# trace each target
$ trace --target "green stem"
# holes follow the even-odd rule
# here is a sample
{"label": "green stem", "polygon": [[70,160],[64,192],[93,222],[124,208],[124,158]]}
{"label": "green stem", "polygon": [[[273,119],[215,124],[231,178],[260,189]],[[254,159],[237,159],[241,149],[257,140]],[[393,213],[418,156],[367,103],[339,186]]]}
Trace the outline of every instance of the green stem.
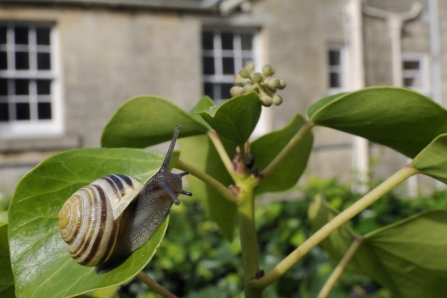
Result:
{"label": "green stem", "polygon": [[271,175],[290,153],[299,143],[303,138],[315,125],[314,123],[308,120],[292,138],[288,143],[282,150],[275,158],[260,174],[261,179],[265,179]]}
{"label": "green stem", "polygon": [[[238,208],[238,221],[240,232],[240,237],[242,254],[244,278],[244,289],[246,298],[254,298],[261,297],[262,291],[264,289],[253,287],[250,282],[255,278],[255,274],[259,271],[259,262],[257,242],[257,237],[255,224],[254,207],[254,196],[253,191],[254,187],[254,183],[241,183],[241,192],[240,194],[241,202]],[[253,178],[248,178],[254,182],[256,182]]]}
{"label": "green stem", "polygon": [[408,165],[398,171],[378,186],[356,202],[338,215],[320,229],[310,237],[301,245],[280,262],[274,269],[260,279],[251,281],[254,287],[265,288],[277,280],[288,270],[306,254],[330,234],[366,208],[396,186],[410,177],[418,173],[419,171]]}
{"label": "green stem", "polygon": [[207,134],[213,143],[223,163],[229,174],[233,177],[234,171],[233,167],[233,163],[226,151],[216,131],[212,130],[209,130]]}
{"label": "green stem", "polygon": [[238,198],[233,195],[230,190],[218,181],[204,172],[185,162],[178,158],[176,165],[175,163],[175,168],[185,171],[187,171],[192,175],[209,185],[213,188],[221,195],[226,199],[234,204],[238,204],[239,201]]}
{"label": "green stem", "polygon": [[155,292],[165,298],[177,298],[177,296],[172,293],[165,288],[147,275],[147,274],[142,271],[138,273],[137,278],[148,286]]}
{"label": "green stem", "polygon": [[326,298],[341,275],[347,265],[352,258],[355,254],[357,250],[360,246],[363,240],[363,238],[359,236],[356,237],[346,253],[345,254],[324,285],[317,297],[318,298]]}

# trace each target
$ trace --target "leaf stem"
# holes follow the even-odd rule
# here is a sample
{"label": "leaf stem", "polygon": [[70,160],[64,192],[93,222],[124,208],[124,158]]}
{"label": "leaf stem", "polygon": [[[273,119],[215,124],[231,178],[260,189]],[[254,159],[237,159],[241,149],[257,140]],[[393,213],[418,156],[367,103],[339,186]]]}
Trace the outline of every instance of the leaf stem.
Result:
{"label": "leaf stem", "polygon": [[312,121],[308,120],[303,125],[300,129],[292,138],[282,150],[260,174],[261,179],[265,179],[271,175],[290,153],[299,143],[303,138],[315,125]]}
{"label": "leaf stem", "polygon": [[216,131],[212,130],[209,130],[207,134],[211,140],[215,147],[224,165],[228,172],[232,177],[234,176],[234,172],[232,160],[231,160],[226,151]]}
{"label": "leaf stem", "polygon": [[148,286],[155,292],[165,298],[179,298],[161,285],[151,278],[145,273],[142,271],[138,273],[137,278]]}
{"label": "leaf stem", "polygon": [[273,270],[258,280],[252,280],[253,285],[260,288],[264,288],[276,281],[288,270],[306,254],[330,234],[366,208],[403,181],[419,172],[414,168],[408,165],[401,169],[356,202],[338,215],[316,232],[278,264]]}
{"label": "leaf stem", "polygon": [[318,294],[317,298],[326,298],[341,275],[347,265],[352,258],[363,241],[363,237],[357,235],[348,250],[343,257],[326,282]]}
{"label": "leaf stem", "polygon": [[175,163],[175,168],[185,171],[187,171],[192,175],[206,183],[216,190],[222,196],[229,201],[237,205],[239,201],[238,198],[233,195],[231,191],[217,180],[212,177],[199,169],[185,162],[178,158],[176,165]]}

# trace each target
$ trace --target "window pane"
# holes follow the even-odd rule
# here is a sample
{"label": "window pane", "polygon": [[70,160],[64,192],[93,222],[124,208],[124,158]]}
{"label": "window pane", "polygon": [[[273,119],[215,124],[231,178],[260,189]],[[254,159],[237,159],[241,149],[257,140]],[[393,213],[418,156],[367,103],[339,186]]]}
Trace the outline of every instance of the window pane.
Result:
{"label": "window pane", "polygon": [[419,61],[404,61],[403,64],[403,69],[408,70],[418,70],[420,68]]}
{"label": "window pane", "polygon": [[0,96],[4,96],[8,95],[8,80],[6,79],[0,79]]}
{"label": "window pane", "polygon": [[404,87],[414,87],[415,83],[414,85],[414,78],[404,78],[403,81]]}
{"label": "window pane", "polygon": [[211,83],[204,83],[204,94],[210,97],[211,98],[215,97],[214,96],[213,89],[214,91],[213,84]]}
{"label": "window pane", "polygon": [[19,79],[15,80],[15,94],[18,95],[28,95],[29,93],[29,80],[23,79]]}
{"label": "window pane", "polygon": [[37,85],[37,94],[40,95],[50,95],[51,93],[51,80],[38,80],[36,81]]}
{"label": "window pane", "polygon": [[329,65],[340,65],[340,51],[338,50],[329,50]]}
{"label": "window pane", "polygon": [[340,75],[337,73],[330,73],[330,87],[333,88],[341,87],[340,79]]}
{"label": "window pane", "polygon": [[18,70],[24,70],[29,69],[29,53],[27,52],[16,52],[15,55],[16,62],[15,60],[16,68]]}
{"label": "window pane", "polygon": [[0,52],[0,69],[4,70],[7,69],[7,52]]}
{"label": "window pane", "polygon": [[14,27],[15,44],[28,44],[28,28],[26,27],[16,27],[15,29]]}
{"label": "window pane", "polygon": [[222,33],[221,36],[222,49],[226,49],[230,50],[233,49],[233,34],[231,33]]}
{"label": "window pane", "polygon": [[251,34],[241,34],[241,42],[242,50],[252,50],[253,35]]}
{"label": "window pane", "polygon": [[40,45],[50,45],[50,29],[48,28],[37,28],[36,30],[36,34],[37,44]]}
{"label": "window pane", "polygon": [[212,57],[203,57],[203,73],[206,75],[210,75],[215,74],[214,62],[214,58]]}
{"label": "window pane", "polygon": [[211,32],[203,32],[202,35],[202,48],[205,50],[211,50],[214,48],[213,44],[213,40],[214,34]]}
{"label": "window pane", "polygon": [[7,42],[7,30],[6,26],[0,26],[0,44],[6,44]]}
{"label": "window pane", "polygon": [[37,66],[38,70],[50,70],[51,68],[50,54],[48,53],[37,53]]}
{"label": "window pane", "polygon": [[8,104],[6,103],[0,103],[0,121],[8,121],[9,119],[9,115]]}
{"label": "window pane", "polygon": [[51,119],[51,103],[38,103],[38,119]]}
{"label": "window pane", "polygon": [[222,61],[223,65],[223,74],[233,74],[235,73],[234,62],[234,58],[230,57],[224,57]]}
{"label": "window pane", "polygon": [[220,98],[222,99],[226,99],[231,98],[230,90],[234,85],[231,83],[225,83],[221,84],[221,94]]}
{"label": "window pane", "polygon": [[30,118],[30,108],[29,103],[16,103],[16,119],[19,120],[29,120]]}

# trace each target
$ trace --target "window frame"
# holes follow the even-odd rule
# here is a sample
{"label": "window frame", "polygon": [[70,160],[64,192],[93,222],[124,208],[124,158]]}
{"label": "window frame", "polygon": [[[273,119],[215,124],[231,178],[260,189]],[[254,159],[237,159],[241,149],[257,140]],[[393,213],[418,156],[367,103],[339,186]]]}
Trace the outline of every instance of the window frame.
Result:
{"label": "window frame", "polygon": [[[348,67],[347,50],[346,46],[342,45],[336,45],[332,44],[327,46],[326,51],[326,56],[327,78],[327,94],[330,95],[348,91],[349,86],[348,85]],[[330,51],[338,51],[340,54],[340,65],[331,65],[329,55]],[[331,73],[338,73],[339,75],[340,83],[340,87],[332,87],[331,84],[331,78],[330,80]]]}
{"label": "window frame", "polygon": [[[402,53],[402,86],[409,89],[414,90],[427,96],[430,96],[431,92],[430,79],[430,66],[429,55],[424,53]],[[419,76],[421,85],[420,87],[415,87],[405,86],[404,80],[407,78],[414,78]],[[419,69],[417,70],[408,69],[404,69],[404,62],[408,62],[411,61],[419,61]]]}
{"label": "window frame", "polygon": [[[3,21],[0,21],[0,26],[7,26],[7,43],[0,46],[2,50],[12,54],[7,55],[7,70],[0,70],[0,78],[4,79],[8,79],[9,90],[6,98],[6,102],[16,102],[16,98],[11,99],[11,96],[17,97],[11,89],[11,80],[24,79],[29,80],[29,91],[30,115],[30,120],[9,120],[4,122],[0,122],[0,139],[23,138],[29,138],[47,136],[57,136],[62,134],[64,129],[62,118],[62,92],[59,44],[59,36],[58,31],[54,22]],[[36,115],[37,107],[37,92],[36,81],[40,79],[51,80],[49,99],[43,102],[51,102],[51,119],[37,119]],[[13,65],[12,56],[21,49],[29,52],[29,67],[25,70],[12,69]],[[28,27],[28,37],[35,38],[29,41],[27,45],[18,45],[11,43],[14,32],[14,27]],[[50,53],[50,70],[37,70],[37,53],[39,49],[39,52],[46,52]],[[37,45],[36,34],[36,28],[44,28],[49,29],[50,45]],[[35,107],[30,107],[33,103]]]}

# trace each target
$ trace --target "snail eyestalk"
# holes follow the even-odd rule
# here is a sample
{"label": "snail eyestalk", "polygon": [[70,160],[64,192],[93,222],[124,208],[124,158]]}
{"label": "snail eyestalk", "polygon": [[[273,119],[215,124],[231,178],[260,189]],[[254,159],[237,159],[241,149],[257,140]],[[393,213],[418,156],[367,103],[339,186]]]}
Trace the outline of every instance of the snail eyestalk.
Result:
{"label": "snail eyestalk", "polygon": [[[180,205],[180,201],[179,200],[175,194],[171,189],[167,183],[165,182],[161,182],[160,185],[172,199],[174,204],[176,205]],[[183,190],[182,191],[183,193]]]}

